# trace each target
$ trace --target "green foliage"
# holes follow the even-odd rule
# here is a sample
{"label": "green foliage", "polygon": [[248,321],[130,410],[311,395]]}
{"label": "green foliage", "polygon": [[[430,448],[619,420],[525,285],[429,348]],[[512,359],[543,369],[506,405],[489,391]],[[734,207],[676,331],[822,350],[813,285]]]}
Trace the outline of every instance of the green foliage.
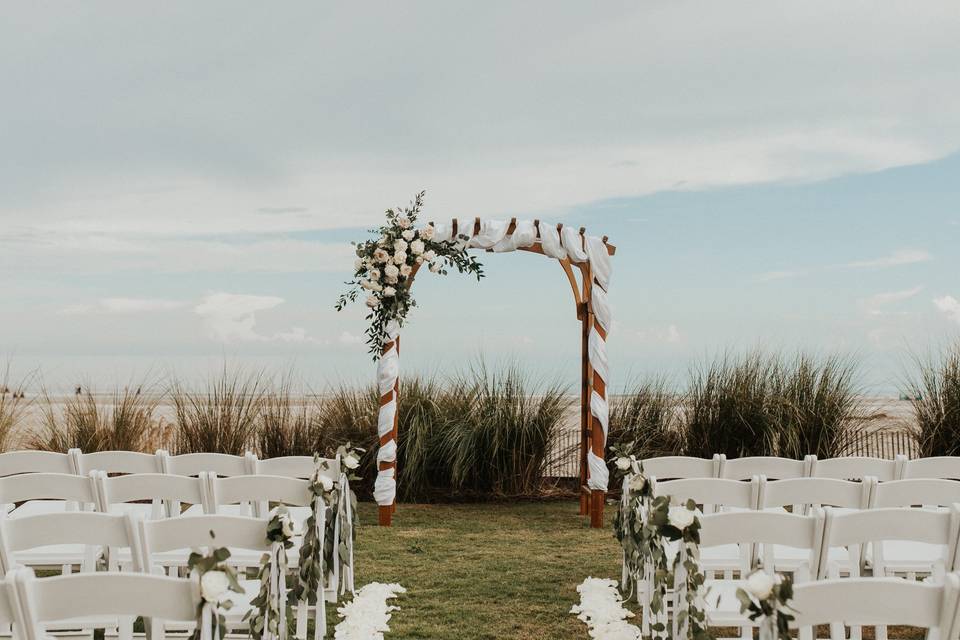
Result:
{"label": "green foliage", "polygon": [[71,448],[78,448],[86,452],[106,451],[110,450],[147,451],[159,426],[154,416],[160,401],[159,397],[147,391],[147,383],[115,390],[104,398],[89,389],[70,397],[62,403],[62,409],[45,390],[43,394],[42,423],[39,430],[27,437],[28,448],[50,451],[64,452]]}
{"label": "green foliage", "polygon": [[610,400],[608,447],[612,449],[631,443],[628,454],[632,454],[641,459],[667,455],[677,455],[686,448],[683,419],[683,396],[670,388],[663,377],[637,383],[631,386],[629,391],[621,395],[613,395]]}
{"label": "green foliage", "polygon": [[18,383],[13,383],[10,378],[10,364],[8,361],[0,381],[0,452],[17,447],[22,419],[27,410],[31,405],[31,401],[22,396],[28,380],[23,380]]}
{"label": "green foliage", "polygon": [[931,357],[926,360],[917,360],[919,375],[910,383],[908,387],[919,431],[918,437],[921,456],[953,456],[960,455],[960,343],[956,343],[939,357]]}
{"label": "green foliage", "polygon": [[321,418],[321,399],[314,395],[303,391],[294,394],[294,377],[289,373],[281,379],[278,389],[263,394],[260,408],[255,427],[256,437],[256,452],[262,458],[268,458],[288,456],[311,456],[317,452],[326,452],[330,445]]}
{"label": "green foliage", "polygon": [[178,381],[174,381],[169,394],[175,413],[174,451],[178,454],[200,452],[222,453],[240,455],[253,446],[265,391],[262,373],[258,372],[248,374],[239,369],[232,372],[225,367],[219,376],[209,380],[205,391],[191,392]]}

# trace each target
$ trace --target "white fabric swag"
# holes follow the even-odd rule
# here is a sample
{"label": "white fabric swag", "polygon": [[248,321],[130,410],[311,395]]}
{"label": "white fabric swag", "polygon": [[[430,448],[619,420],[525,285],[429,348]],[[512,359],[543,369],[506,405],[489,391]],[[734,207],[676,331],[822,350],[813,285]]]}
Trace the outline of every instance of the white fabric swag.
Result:
{"label": "white fabric swag", "polygon": [[[507,234],[511,222],[502,220],[481,220],[479,233],[474,234],[475,218],[457,220],[457,237],[468,236],[465,243],[468,248],[490,249],[497,253],[508,252],[533,246],[537,241],[538,227],[541,247],[547,256],[561,260],[567,258],[576,263],[589,262],[593,279],[592,286],[591,307],[596,323],[608,334],[611,326],[611,314],[606,294],[611,273],[611,260],[602,238],[591,236],[583,237],[575,227],[563,226],[559,232],[556,225],[541,221],[537,227],[530,220],[517,220],[513,233]],[[380,407],[378,417],[378,434],[382,437],[392,432],[397,406],[395,387],[399,373],[399,360],[396,344],[399,328],[394,322],[388,328],[388,340],[394,344],[380,359],[378,366],[378,384],[381,397],[390,392],[391,400]],[[606,343],[594,326],[588,338],[588,356],[591,367],[609,388]],[[393,505],[396,495],[395,469],[391,467],[378,472],[373,495],[380,506]],[[592,490],[607,491],[609,476],[605,461],[590,450],[588,454],[588,487]],[[594,390],[590,399],[590,412],[602,428],[605,443],[607,438],[609,410],[607,400]],[[397,442],[392,438],[382,445],[377,455],[378,462],[396,462]],[[453,240],[452,222],[435,224],[434,240],[440,242]]]}

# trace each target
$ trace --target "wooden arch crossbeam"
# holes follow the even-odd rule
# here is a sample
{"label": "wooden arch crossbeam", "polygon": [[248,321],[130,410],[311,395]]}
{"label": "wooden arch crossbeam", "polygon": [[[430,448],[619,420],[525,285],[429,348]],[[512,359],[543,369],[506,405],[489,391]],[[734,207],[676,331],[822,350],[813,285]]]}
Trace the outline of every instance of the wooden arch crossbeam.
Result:
{"label": "wooden arch crossbeam", "polygon": [[[606,468],[602,467],[606,444],[606,399],[607,393],[605,347],[607,328],[596,317],[595,287],[600,287],[605,308],[605,282],[599,282],[589,259],[577,262],[567,257],[558,260],[566,276],[574,298],[577,319],[581,322],[581,390],[580,411],[581,433],[580,462],[580,514],[590,516],[591,527],[599,528],[603,526],[603,513],[606,485]],[[378,459],[378,472],[389,477],[396,483],[396,446],[398,431],[399,376],[395,375],[394,384],[385,390],[381,384],[380,417],[382,422],[386,408],[392,406],[392,429],[385,432],[381,427],[380,446],[394,452],[388,459]],[[519,246],[515,249],[552,257],[543,248],[540,220],[533,220],[535,238],[531,246]],[[481,233],[481,219],[476,217],[469,232],[458,228],[459,220],[452,219],[450,237],[454,238],[461,234],[473,237]],[[379,522],[381,526],[390,526],[396,507],[395,499],[391,499],[389,504],[379,504]],[[395,356],[399,354],[400,338],[398,334],[384,344],[382,353],[384,357],[393,350]],[[585,228],[581,227],[577,232],[580,249],[586,252],[588,239]],[[600,240],[607,256],[614,256],[616,249],[604,235]],[[517,230],[517,218],[512,218],[503,237],[509,237]],[[598,350],[602,350],[602,371],[595,369],[590,357],[597,359]],[[420,264],[414,266],[406,282],[407,287],[411,287]],[[591,489],[591,472],[603,476],[602,481],[595,481]],[[564,234],[564,225],[558,224],[556,228],[557,235]],[[579,283],[576,275],[576,271],[580,272]]]}

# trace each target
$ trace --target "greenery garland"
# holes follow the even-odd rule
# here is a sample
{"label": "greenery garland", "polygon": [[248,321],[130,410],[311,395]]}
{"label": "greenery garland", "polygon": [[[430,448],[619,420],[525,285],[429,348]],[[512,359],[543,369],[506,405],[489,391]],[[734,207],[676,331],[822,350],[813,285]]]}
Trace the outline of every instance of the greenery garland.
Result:
{"label": "greenery garland", "polygon": [[[191,636],[192,640],[200,640],[203,621],[203,612],[206,607],[211,607],[217,636],[222,640],[227,632],[225,617],[221,611],[232,609],[233,603],[228,596],[229,592],[241,594],[246,593],[237,577],[235,569],[226,562],[231,556],[230,550],[224,547],[215,548],[211,547],[207,554],[191,552],[187,561],[187,566],[191,576],[196,576],[199,582],[201,599],[197,607],[196,628]],[[211,540],[215,540],[215,533],[211,529],[210,534]]]}
{"label": "greenery garland", "polygon": [[[330,469],[330,462],[315,455],[315,471],[310,480],[310,490],[313,497],[311,512],[306,522],[302,546],[300,550],[298,580],[293,590],[294,599],[322,607],[322,593],[327,573],[333,567],[336,552],[343,566],[351,567],[352,559],[345,540],[354,536],[358,524],[356,495],[349,487],[349,481],[361,479],[351,473],[343,473],[334,481],[327,473]],[[347,443],[336,450],[342,466],[351,472],[359,466],[360,455],[364,450]],[[319,509],[331,512],[331,516],[324,518],[324,532],[322,549],[317,532],[317,523],[320,519]],[[334,550],[334,539],[339,542]],[[351,517],[347,518],[348,506]]]}
{"label": "greenery garland", "polygon": [[416,269],[425,264],[433,273],[447,274],[448,267],[456,267],[459,272],[475,274],[478,280],[483,276],[482,265],[472,256],[467,254],[467,243],[471,237],[460,233],[453,240],[435,241],[435,229],[431,223],[417,230],[414,225],[422,209],[425,192],[421,191],[407,207],[386,210],[386,225],[369,230],[376,238],[354,244],[357,258],[354,265],[353,279],[347,282],[349,290],[341,295],[335,306],[338,312],[350,302],[354,302],[362,289],[368,292],[365,302],[370,310],[366,318],[370,323],[366,331],[366,342],[374,360],[379,359],[385,343],[389,341],[388,326],[392,321],[402,326],[409,312],[417,304],[410,293],[410,284]]}
{"label": "greenery garland", "polygon": [[[650,483],[643,473],[642,464],[629,452],[634,446],[630,443],[620,448],[611,448],[615,456],[615,466],[620,477],[625,479],[624,495],[614,519],[614,532],[623,549],[626,574],[631,581],[636,582],[639,576],[646,576],[650,585],[650,613],[658,620],[650,625],[653,640],[666,640],[673,637],[673,631],[659,617],[666,612],[666,599],[669,588],[680,586],[685,599],[683,608],[674,605],[675,625],[687,640],[710,640],[702,593],[705,581],[705,574],[699,561],[700,525],[696,503],[689,499],[685,505],[671,507],[671,496],[654,496]],[[681,548],[671,564],[666,550],[667,542],[679,542]],[[677,585],[679,575],[684,581]]]}
{"label": "greenery garland", "polygon": [[744,580],[745,588],[738,588],[736,594],[741,606],[740,613],[749,613],[748,618],[753,621],[760,621],[760,640],[790,640],[789,623],[795,619],[795,611],[790,605],[793,595],[793,584],[791,576],[780,574],[771,575],[758,568]]}
{"label": "greenery garland", "polygon": [[255,640],[265,639],[286,640],[288,631],[293,625],[293,611],[287,596],[286,580],[287,570],[287,550],[293,547],[294,525],[287,508],[281,505],[272,511],[266,527],[266,539],[271,545],[270,550],[261,557],[260,566],[257,577],[260,582],[260,589],[256,597],[251,600],[251,608],[244,617],[248,622],[251,637]]}

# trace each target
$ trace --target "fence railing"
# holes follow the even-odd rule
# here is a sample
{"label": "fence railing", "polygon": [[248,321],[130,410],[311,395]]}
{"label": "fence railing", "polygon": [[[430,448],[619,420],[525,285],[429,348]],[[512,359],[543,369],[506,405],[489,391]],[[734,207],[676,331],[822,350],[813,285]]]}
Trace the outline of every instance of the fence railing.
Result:
{"label": "fence railing", "polygon": [[[920,457],[919,445],[914,434],[905,430],[877,430],[875,431],[860,431],[851,435],[842,455],[892,459],[901,454],[911,459]],[[574,478],[579,476],[579,459],[580,431],[563,431],[556,437],[552,453],[546,462],[544,476],[550,478]]]}

